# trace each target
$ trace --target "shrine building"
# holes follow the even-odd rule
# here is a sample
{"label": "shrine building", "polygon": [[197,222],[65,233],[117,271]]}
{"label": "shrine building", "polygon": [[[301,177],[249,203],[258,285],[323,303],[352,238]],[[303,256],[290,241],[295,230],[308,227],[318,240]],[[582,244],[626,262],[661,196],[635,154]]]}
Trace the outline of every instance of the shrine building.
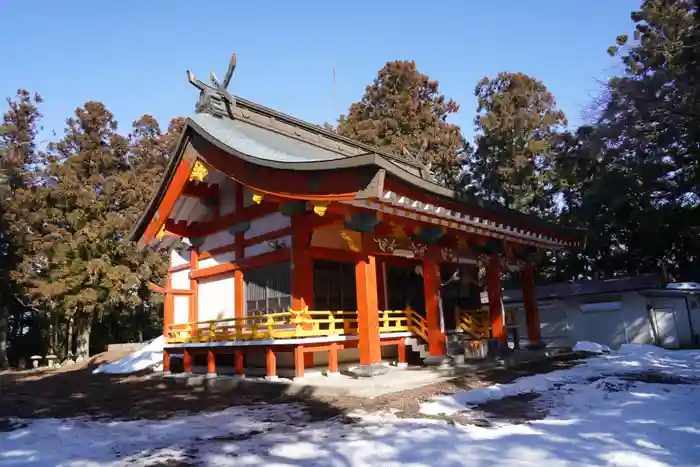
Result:
{"label": "shrine building", "polygon": [[[305,369],[322,367],[330,376],[339,372],[339,365],[349,365],[359,377],[384,373],[388,361],[403,366],[408,361],[441,362],[447,353],[447,339],[456,335],[468,343],[489,339],[505,345],[507,336],[501,296],[501,278],[504,271],[520,271],[526,315],[519,334],[532,344],[540,344],[540,321],[534,293],[533,267],[546,250],[580,248],[584,240],[583,232],[566,228],[483,201],[469,199],[435,183],[428,168],[411,156],[386,152],[230,94],[226,89],[234,68],[235,58],[223,83],[206,84],[190,74],[190,82],[201,91],[195,112],[188,120],[159,188],[130,235],[141,246],[169,252],[170,263],[165,285],[152,287],[164,295],[164,371],[267,376],[270,380],[280,375],[303,376]],[[485,268],[488,309],[481,310],[478,268]]]}

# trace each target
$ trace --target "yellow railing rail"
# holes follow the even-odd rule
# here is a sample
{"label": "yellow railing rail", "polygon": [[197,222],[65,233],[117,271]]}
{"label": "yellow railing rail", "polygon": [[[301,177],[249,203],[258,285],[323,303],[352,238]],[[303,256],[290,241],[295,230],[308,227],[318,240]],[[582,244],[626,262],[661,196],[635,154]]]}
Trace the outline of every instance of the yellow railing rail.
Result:
{"label": "yellow railing rail", "polygon": [[487,310],[467,310],[457,308],[455,311],[455,318],[458,326],[463,330],[478,339],[488,337],[490,328]]}
{"label": "yellow railing rail", "polygon": [[409,330],[414,332],[427,342],[428,340],[428,328],[427,321],[424,317],[414,310],[408,307],[404,312],[409,322]]}
{"label": "yellow railing rail", "polygon": [[380,333],[397,332],[401,332],[410,331],[411,329],[410,321],[408,316],[406,310],[383,310],[379,312],[379,329]]}
{"label": "yellow railing rail", "polygon": [[168,341],[172,343],[275,339],[285,338],[352,334],[357,334],[357,318],[355,312],[337,311],[322,311],[290,310],[286,312],[193,322],[184,324],[170,325],[168,331]]}
{"label": "yellow railing rail", "polygon": [[[358,326],[357,313],[353,311],[324,311],[294,310],[290,309],[285,312],[177,324],[169,325],[166,337],[169,343],[213,342],[218,341],[256,340],[338,335],[358,335]],[[384,333],[412,331],[427,340],[427,323],[421,315],[410,309],[404,310],[384,310],[378,312],[379,332]]]}

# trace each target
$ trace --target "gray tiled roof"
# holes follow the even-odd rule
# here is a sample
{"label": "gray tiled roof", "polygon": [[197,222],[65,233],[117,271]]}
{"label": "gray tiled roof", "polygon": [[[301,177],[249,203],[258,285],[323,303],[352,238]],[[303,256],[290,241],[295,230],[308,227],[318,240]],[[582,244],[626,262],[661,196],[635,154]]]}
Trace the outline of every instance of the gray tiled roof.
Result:
{"label": "gray tiled roof", "polygon": [[297,163],[340,159],[346,156],[341,153],[331,151],[315,145],[258,127],[236,119],[222,119],[206,113],[200,113],[191,117],[191,121],[222,143],[234,150],[250,156],[271,161]]}

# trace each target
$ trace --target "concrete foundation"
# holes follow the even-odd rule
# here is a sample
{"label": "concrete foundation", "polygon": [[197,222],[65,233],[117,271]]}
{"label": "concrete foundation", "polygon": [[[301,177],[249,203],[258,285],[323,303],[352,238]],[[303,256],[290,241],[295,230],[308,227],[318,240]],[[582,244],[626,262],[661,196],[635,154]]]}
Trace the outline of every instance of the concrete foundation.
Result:
{"label": "concrete foundation", "polygon": [[227,391],[239,388],[258,391],[262,394],[279,395],[280,393],[289,395],[348,396],[373,398],[386,394],[418,388],[482,370],[515,365],[535,360],[540,360],[552,357],[575,356],[569,349],[543,349],[538,351],[530,351],[520,350],[511,352],[505,359],[489,359],[460,364],[452,360],[452,364],[434,367],[410,366],[406,369],[395,366],[381,365],[385,373],[368,378],[356,376],[347,366],[331,376],[326,376],[320,368],[307,371],[303,378],[283,377],[273,381],[266,380],[263,374],[257,377],[220,376],[208,379],[205,375],[161,375],[168,383],[195,387],[203,386],[212,391]]}

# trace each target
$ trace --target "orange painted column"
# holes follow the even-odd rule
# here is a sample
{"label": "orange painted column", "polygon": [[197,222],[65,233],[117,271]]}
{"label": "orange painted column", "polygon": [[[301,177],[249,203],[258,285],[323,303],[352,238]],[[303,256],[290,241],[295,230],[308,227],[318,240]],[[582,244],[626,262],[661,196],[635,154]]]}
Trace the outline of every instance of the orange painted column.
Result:
{"label": "orange painted column", "polygon": [[406,353],[406,344],[404,340],[402,340],[397,344],[398,350],[398,363],[405,363],[407,362]]}
{"label": "orange painted column", "polygon": [[499,256],[495,254],[490,256],[486,268],[486,273],[487,291],[489,302],[489,310],[491,326],[491,338],[500,340],[503,344],[507,344],[507,333],[505,332],[504,325],[501,302],[502,298],[501,289],[501,265]]}
{"label": "orange painted column", "polygon": [[328,374],[336,374],[338,371],[338,345],[335,343],[331,343],[328,352]]}
{"label": "orange painted column", "polygon": [[276,361],[276,357],[275,353],[271,347],[266,347],[266,379],[275,379],[277,376]]}
{"label": "orange painted column", "polygon": [[381,359],[381,352],[378,316],[378,306],[376,269],[376,261],[374,255],[362,255],[357,261],[355,267],[357,301],[358,313],[358,324],[360,359],[360,364],[367,365],[379,363]]}
{"label": "orange painted column", "polygon": [[378,307],[381,310],[388,310],[387,298],[387,294],[385,280],[385,273],[386,265],[385,261],[378,257],[377,262],[377,269],[376,273],[377,277],[377,291],[379,304]]}
{"label": "orange painted column", "polygon": [[167,373],[170,372],[170,355],[168,351],[164,350],[163,353],[163,372]]}
{"label": "orange painted column", "polygon": [[[292,296],[291,305],[294,310],[301,310],[305,307],[312,311],[313,307],[313,262],[308,250],[311,238],[311,232],[305,222],[309,217],[304,213],[292,216],[292,252],[291,257],[292,267],[291,274]],[[314,366],[314,356],[313,352],[304,352],[304,366],[310,368]]]}
{"label": "orange painted column", "polygon": [[216,362],[214,350],[210,348],[207,353],[207,373],[211,375],[215,375],[216,373]]}
{"label": "orange painted column", "polygon": [[[198,321],[198,279],[190,279],[190,289],[193,293],[190,295],[189,310],[189,322],[194,323]],[[198,261],[199,254],[197,246],[192,246],[190,250],[190,274],[198,269]],[[193,337],[198,335],[199,331],[200,330],[196,329],[192,332]]]}
{"label": "orange painted column", "polygon": [[292,285],[292,308],[296,310],[300,310],[306,307],[313,309],[313,264],[309,251],[311,232],[304,224],[305,215],[295,215],[292,219],[292,275],[291,279]]}
{"label": "orange painted column", "polygon": [[[245,285],[243,271],[239,269],[234,271],[234,309],[235,317],[244,317],[245,313]],[[243,231],[235,233],[234,243],[235,245],[235,261],[241,261],[245,256],[245,247],[244,245],[245,235]],[[243,193],[244,189],[241,184],[236,185],[235,200],[236,212],[241,212],[244,207]]]}
{"label": "orange painted column", "polygon": [[295,376],[298,377],[304,377],[304,369],[305,365],[304,361],[305,357],[304,347],[301,345],[299,345],[294,348],[294,354]]}
{"label": "orange painted column", "polygon": [[425,301],[426,318],[428,327],[428,348],[430,356],[445,356],[445,337],[441,330],[440,323],[439,297],[440,275],[439,265],[436,261],[426,259],[423,264],[424,291]]}
{"label": "orange painted column", "polygon": [[192,371],[192,357],[191,352],[187,349],[183,349],[183,372],[186,373],[191,373]]}
{"label": "orange painted column", "polygon": [[245,375],[244,360],[244,356],[243,351],[239,350],[238,349],[235,353],[235,372],[238,376],[242,376],[241,377]]}
{"label": "orange painted column", "polygon": [[534,270],[534,266],[532,262],[528,261],[523,269],[522,278],[522,288],[527,329],[528,333],[528,340],[533,343],[537,343],[541,342],[541,330],[539,312],[535,293]]}
{"label": "orange painted column", "polygon": [[243,271],[239,269],[234,271],[234,309],[235,317],[244,317],[244,313],[245,285],[244,280]]}
{"label": "orange painted column", "polygon": [[163,308],[164,306],[163,323],[163,334],[167,340],[169,336],[169,326],[173,323],[174,319],[174,296],[172,292],[172,273],[168,272],[166,278],[164,301]]}

